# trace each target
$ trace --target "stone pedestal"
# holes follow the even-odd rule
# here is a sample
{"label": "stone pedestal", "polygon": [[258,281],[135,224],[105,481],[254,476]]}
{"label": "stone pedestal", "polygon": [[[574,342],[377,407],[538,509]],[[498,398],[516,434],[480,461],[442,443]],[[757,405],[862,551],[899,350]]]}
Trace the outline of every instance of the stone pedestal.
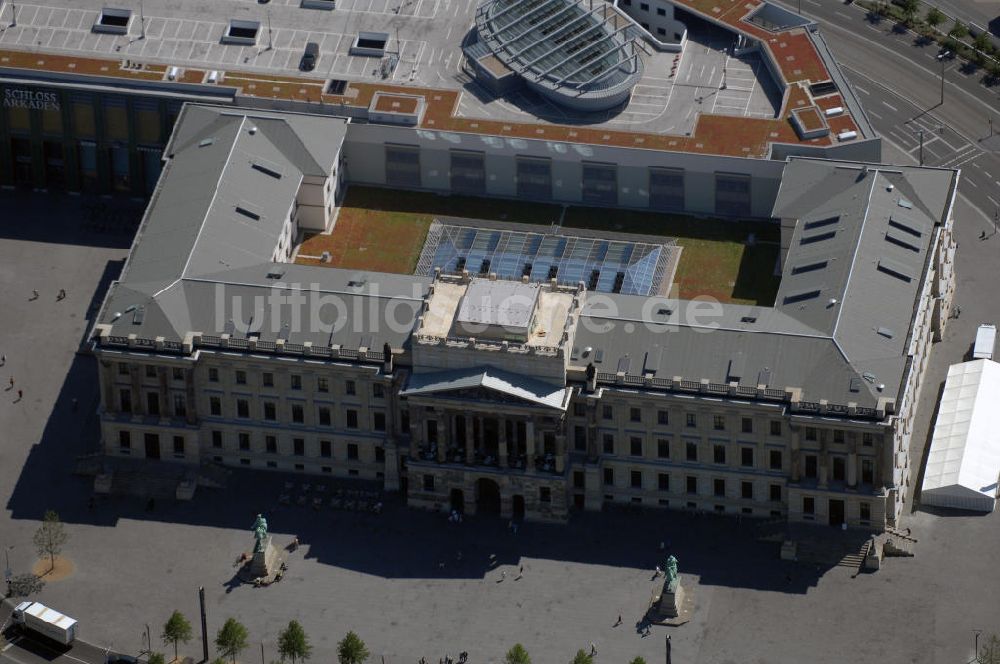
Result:
{"label": "stone pedestal", "polygon": [[280,567],[279,552],[272,544],[272,538],[269,534],[261,551],[255,552],[248,566],[248,573],[251,578],[270,578]]}
{"label": "stone pedestal", "polygon": [[670,586],[664,585],[662,592],[656,603],[657,609],[660,616],[667,619],[676,618],[680,615],[681,607],[684,597],[684,591],[679,579]]}

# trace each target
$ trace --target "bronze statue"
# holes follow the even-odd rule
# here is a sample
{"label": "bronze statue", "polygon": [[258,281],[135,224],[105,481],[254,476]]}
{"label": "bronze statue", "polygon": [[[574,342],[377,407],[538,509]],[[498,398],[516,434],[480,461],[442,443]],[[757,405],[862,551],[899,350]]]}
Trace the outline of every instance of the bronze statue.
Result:
{"label": "bronze statue", "polygon": [[256,553],[264,550],[264,543],[268,536],[268,527],[266,519],[260,514],[258,514],[252,528],[255,539],[255,545],[254,552]]}
{"label": "bronze statue", "polygon": [[665,577],[664,585],[671,589],[676,584],[678,577],[678,561],[675,556],[671,555],[666,560],[664,571]]}

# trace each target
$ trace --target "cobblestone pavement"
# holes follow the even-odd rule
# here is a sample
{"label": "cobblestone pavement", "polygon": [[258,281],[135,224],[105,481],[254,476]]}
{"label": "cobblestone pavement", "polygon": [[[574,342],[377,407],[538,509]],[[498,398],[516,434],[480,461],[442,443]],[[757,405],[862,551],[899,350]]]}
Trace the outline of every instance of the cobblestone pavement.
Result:
{"label": "cobblestone pavement", "polygon": [[[111,499],[87,509],[88,481],[70,475],[72,457],[94,444],[92,358],[75,354],[100,281],[117,270],[129,237],[92,232],[80,218],[84,213],[79,198],[1,195],[6,217],[0,228],[0,351],[7,356],[0,383],[13,375],[25,398],[0,390],[0,546],[8,547],[14,573],[26,571],[35,560],[30,538],[44,509],[58,509],[71,536],[65,552],[77,566],[73,577],[47,585],[40,599],[80,619],[82,638],[126,652],[138,652],[147,622],[155,635],[173,608],[183,610],[197,627],[197,588],[206,587],[209,629],[212,635],[229,615],[248,625],[253,643],[244,661],[256,661],[263,641],[266,661],[277,659],[275,640],[282,623],[299,618],[317,648],[313,661],[332,661],[336,641],[350,628],[360,633],[375,656],[393,664],[468,651],[472,662],[498,662],[511,643],[522,641],[539,664],[564,662],[594,641],[601,661],[624,662],[641,653],[649,663],[663,661],[663,636],[672,634],[674,662],[726,663],[817,662],[965,662],[971,657],[973,629],[1000,631],[999,579],[993,563],[1000,536],[996,516],[943,516],[918,511],[906,519],[919,541],[914,558],[889,560],[880,573],[852,578],[852,568],[778,561],[778,543],[757,540],[762,529],[748,521],[660,512],[585,514],[564,527],[527,525],[515,536],[500,521],[482,517],[455,526],[439,515],[410,511],[390,499],[382,516],[278,505],[283,476],[236,471],[227,492],[201,490],[192,504],[160,505],[151,513],[136,499]],[[1000,237],[977,241],[983,222],[959,203],[959,303],[964,311],[935,350],[921,404],[923,436],[948,363],[961,359],[980,320],[1000,319],[1000,300],[988,295]],[[234,583],[233,560],[252,546],[251,525],[256,512],[265,511],[278,545],[298,535],[305,545],[289,555],[290,572],[280,584],[260,590]],[[655,586],[651,569],[662,562],[660,540],[679,559],[682,581],[695,606],[691,622],[676,629],[657,627],[644,639],[636,629]],[[201,644],[194,640],[183,651],[198,657]],[[54,301],[59,287],[68,289],[66,301]],[[612,627],[620,613],[625,624]]]}

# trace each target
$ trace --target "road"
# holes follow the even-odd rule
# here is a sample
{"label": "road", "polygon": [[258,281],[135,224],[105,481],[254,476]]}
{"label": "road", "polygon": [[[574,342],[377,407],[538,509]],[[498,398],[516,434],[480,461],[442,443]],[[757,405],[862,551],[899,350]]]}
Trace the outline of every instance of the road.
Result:
{"label": "road", "polygon": [[0,664],[104,664],[107,650],[79,641],[71,647],[64,650],[47,641],[32,637],[8,626],[13,600],[0,602],[0,624],[6,628],[0,636]]}
{"label": "road", "polygon": [[[1000,87],[987,88],[979,82],[983,72],[964,71],[962,63],[956,60],[937,61],[938,49],[932,45],[919,46],[913,33],[894,33],[891,22],[874,24],[867,19],[867,13],[859,7],[829,0],[802,0],[802,14],[817,21],[831,50],[855,88],[876,130],[919,162],[921,130],[924,138],[924,165],[962,168],[960,191],[986,218],[995,219],[1000,209]],[[943,68],[945,81],[945,101],[941,103],[941,76]],[[786,7],[797,10],[798,2],[781,1]]]}
{"label": "road", "polygon": [[[949,16],[955,17],[966,23],[973,23],[980,27],[989,29],[991,21],[1000,21],[1000,0],[934,0],[930,4],[938,7],[941,11]],[[1000,29],[994,22],[994,34]]]}

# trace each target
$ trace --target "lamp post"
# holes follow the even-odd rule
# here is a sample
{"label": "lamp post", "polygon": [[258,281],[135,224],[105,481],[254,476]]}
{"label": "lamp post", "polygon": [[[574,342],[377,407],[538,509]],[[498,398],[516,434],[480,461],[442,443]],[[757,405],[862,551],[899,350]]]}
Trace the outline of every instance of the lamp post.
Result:
{"label": "lamp post", "polygon": [[151,644],[150,627],[148,623],[145,626],[145,633],[140,636],[145,639],[145,647],[140,654],[149,655],[151,654]]}
{"label": "lamp post", "polygon": [[978,661],[978,657],[979,653],[978,647],[979,637],[982,631],[981,629],[974,629],[974,652],[973,661]]}
{"label": "lamp post", "polygon": [[947,59],[951,54],[951,50],[946,50],[938,54],[937,58],[941,62],[940,85],[941,85],[940,94],[940,105],[944,105],[945,95],[945,77],[944,77]]}

